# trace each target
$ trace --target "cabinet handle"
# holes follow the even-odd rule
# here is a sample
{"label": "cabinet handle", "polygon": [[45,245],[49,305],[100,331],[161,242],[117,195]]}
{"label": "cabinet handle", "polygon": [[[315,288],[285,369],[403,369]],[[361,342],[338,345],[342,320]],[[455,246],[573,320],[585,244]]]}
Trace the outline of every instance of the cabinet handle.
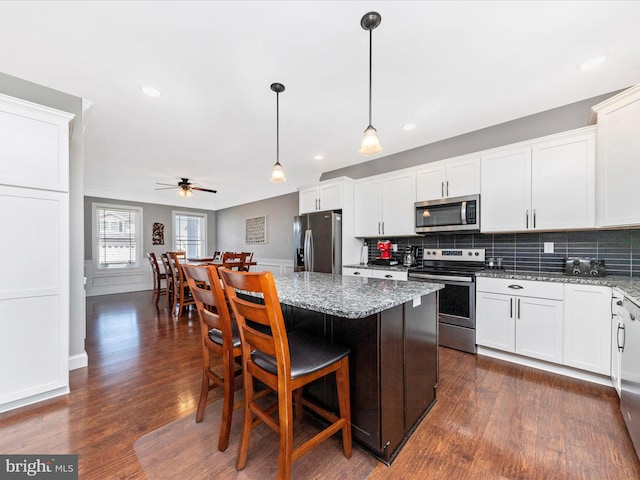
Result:
{"label": "cabinet handle", "polygon": [[445,181],[441,182],[441,196],[443,197],[445,196],[444,191],[444,182]]}
{"label": "cabinet handle", "polygon": [[513,285],[509,285],[508,288],[512,289],[516,289],[519,290],[524,288],[520,285],[516,284],[511,284]]}
{"label": "cabinet handle", "polygon": [[378,222],[378,233],[381,234],[381,222]]}
{"label": "cabinet handle", "polygon": [[537,210],[533,209],[533,227],[535,230],[536,226],[536,211]]}
{"label": "cabinet handle", "polygon": [[449,194],[449,188],[448,190],[449,183],[447,179],[446,184],[446,195],[448,198]]}
{"label": "cabinet handle", "polygon": [[510,298],[510,318],[513,318],[513,298]]}
{"label": "cabinet handle", "polygon": [[357,271],[352,273],[354,274],[352,275],[361,275],[361,273]]}
{"label": "cabinet handle", "polygon": [[520,304],[521,300],[519,297],[517,300],[517,319],[520,319]]}
{"label": "cabinet handle", "polygon": [[318,209],[318,200],[316,197],[315,202],[315,207],[317,211]]}
{"label": "cabinet handle", "polygon": [[[617,347],[619,352],[623,352],[626,340],[626,334],[624,325],[619,323],[618,325],[617,336]],[[620,332],[622,329],[623,337],[623,341],[621,346],[620,342]]]}
{"label": "cabinet handle", "polygon": [[529,212],[527,208],[526,213],[526,229],[530,228],[529,227]]}
{"label": "cabinet handle", "polygon": [[321,210],[321,199],[318,199],[318,210]]}
{"label": "cabinet handle", "polygon": [[380,222],[382,223],[382,233],[384,236],[385,232],[384,225],[384,221]]}
{"label": "cabinet handle", "polygon": [[391,274],[387,274],[386,273],[385,278],[393,278],[393,275]]}

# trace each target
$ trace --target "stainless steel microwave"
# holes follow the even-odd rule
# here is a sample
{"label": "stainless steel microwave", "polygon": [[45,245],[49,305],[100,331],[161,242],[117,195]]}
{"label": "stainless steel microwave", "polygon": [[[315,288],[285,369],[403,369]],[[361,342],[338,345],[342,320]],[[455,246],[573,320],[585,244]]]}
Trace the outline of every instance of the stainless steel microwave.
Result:
{"label": "stainless steel microwave", "polygon": [[428,233],[447,232],[452,233],[457,231],[470,233],[471,232],[480,232],[480,195],[472,195],[468,196],[448,198],[435,200],[418,202],[415,203],[415,232],[421,234]]}

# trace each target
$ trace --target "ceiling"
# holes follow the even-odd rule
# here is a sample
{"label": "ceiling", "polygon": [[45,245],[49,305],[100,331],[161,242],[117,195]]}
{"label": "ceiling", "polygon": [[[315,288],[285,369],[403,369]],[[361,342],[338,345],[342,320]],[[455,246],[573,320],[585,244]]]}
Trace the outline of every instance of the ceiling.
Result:
{"label": "ceiling", "polygon": [[[321,173],[349,166],[640,83],[640,2],[582,1],[470,1],[228,1],[28,2],[1,1],[0,6],[0,71],[91,101],[85,135],[85,195],[216,210],[295,191],[299,186],[319,180]],[[373,33],[373,124],[377,129],[385,151],[374,157],[361,157],[357,152],[368,121],[369,34],[359,26],[361,16],[372,9],[382,15],[382,23]],[[276,156],[276,94],[269,89],[272,82],[284,83],[286,90],[280,96],[280,160],[289,181],[281,185],[268,182]],[[156,191],[156,182],[177,184],[181,176],[219,193],[196,192],[190,199],[177,196],[177,190]],[[606,53],[609,61],[594,70],[582,71],[576,67],[587,58]],[[140,92],[145,84],[158,88],[163,94],[155,99]],[[401,128],[407,121],[417,125],[411,132]]]}

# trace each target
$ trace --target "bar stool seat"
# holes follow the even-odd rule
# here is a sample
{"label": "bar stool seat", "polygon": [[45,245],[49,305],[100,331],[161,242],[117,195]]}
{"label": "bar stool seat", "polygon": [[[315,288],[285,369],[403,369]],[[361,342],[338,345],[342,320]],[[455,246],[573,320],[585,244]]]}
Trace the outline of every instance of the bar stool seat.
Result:
{"label": "bar stool seat", "polygon": [[[291,363],[291,377],[292,379],[311,374],[324,368],[348,356],[350,352],[348,348],[326,342],[318,341],[318,338],[314,337],[302,332],[293,331],[288,333],[289,350]],[[277,363],[275,357],[268,355],[263,352],[255,349],[251,354],[254,362],[262,368],[273,374],[277,374]]]}

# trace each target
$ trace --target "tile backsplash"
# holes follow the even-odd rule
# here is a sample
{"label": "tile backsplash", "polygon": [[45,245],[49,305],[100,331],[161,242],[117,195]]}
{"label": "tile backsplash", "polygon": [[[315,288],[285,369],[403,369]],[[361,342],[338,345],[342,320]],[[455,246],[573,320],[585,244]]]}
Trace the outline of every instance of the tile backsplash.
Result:
{"label": "tile backsplash", "polygon": [[[423,248],[485,248],[485,258],[501,257],[503,268],[507,270],[526,272],[563,273],[565,266],[565,258],[579,257],[588,258],[601,258],[605,260],[607,275],[619,275],[633,277],[640,277],[640,229],[613,230],[495,234],[443,234],[414,237],[388,238],[392,243],[397,244],[397,252],[393,254],[401,261],[406,247],[411,246],[416,247],[418,260],[421,261]],[[370,261],[379,255],[374,238],[366,240]],[[544,242],[553,242],[554,253],[544,253]]]}

